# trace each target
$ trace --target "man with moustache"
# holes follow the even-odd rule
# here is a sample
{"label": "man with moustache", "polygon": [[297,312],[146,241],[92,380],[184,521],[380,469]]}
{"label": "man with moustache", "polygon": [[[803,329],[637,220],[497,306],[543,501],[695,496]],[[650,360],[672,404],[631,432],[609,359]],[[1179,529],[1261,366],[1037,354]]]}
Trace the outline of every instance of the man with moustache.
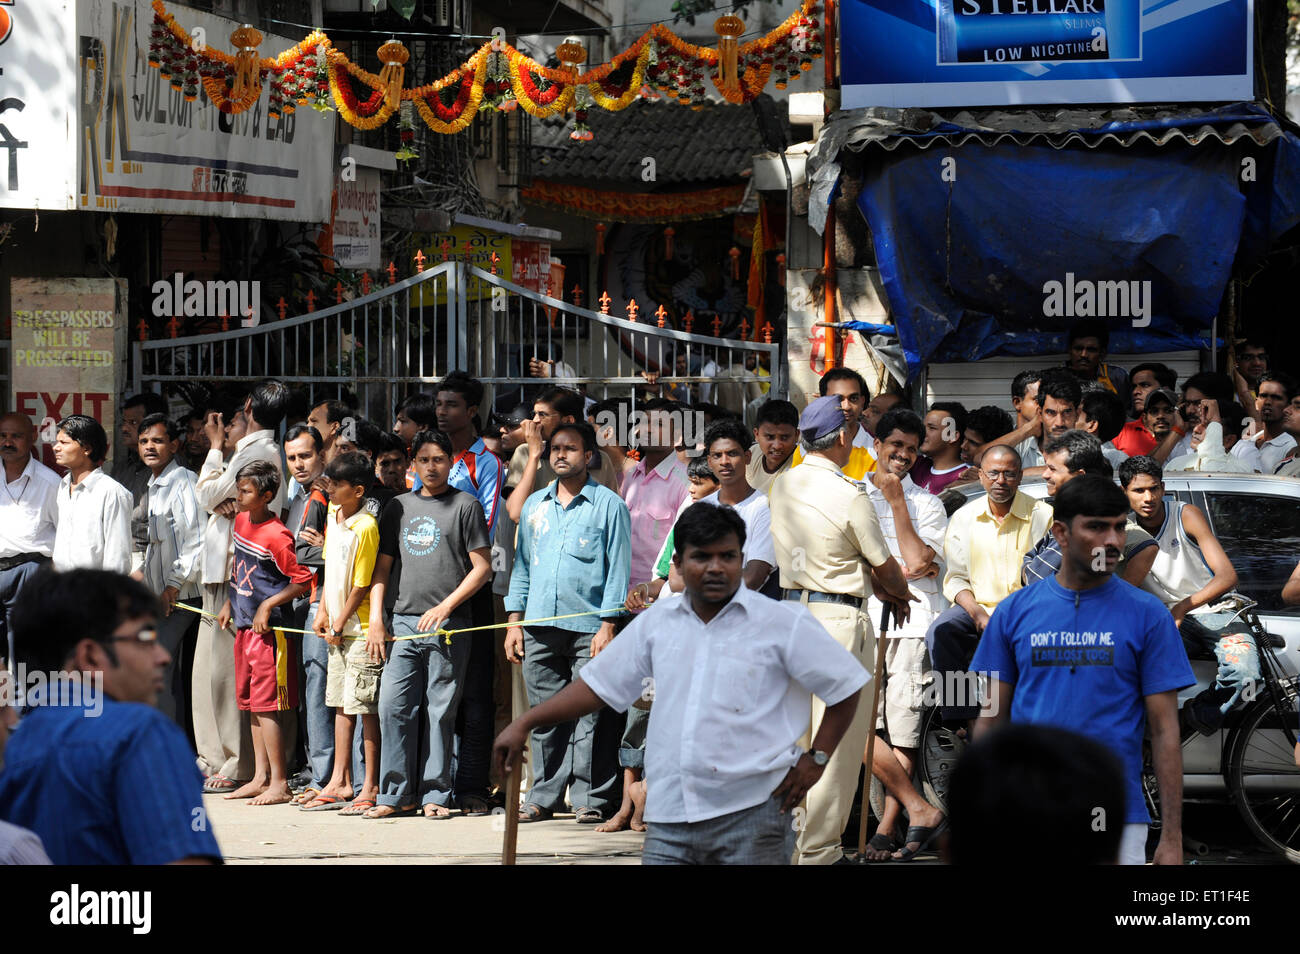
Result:
{"label": "man with moustache", "polygon": [[995,443],[1013,447],[1021,457],[1022,477],[1041,476],[1044,465],[1043,446],[1049,440],[1074,428],[1082,396],[1082,390],[1076,377],[1070,372],[1063,369],[1044,371],[1037,390],[1037,413],[1027,421],[1023,421],[1015,430],[997,439]]}
{"label": "man with moustache", "polygon": [[[55,543],[59,476],[32,456],[35,433],[34,423],[26,416],[15,412],[0,417],[0,460],[4,467],[5,494],[0,494],[0,598],[7,627],[15,601],[28,581],[40,567],[50,561]],[[5,644],[0,644],[0,656],[12,661],[12,629]]]}
{"label": "man with moustache", "polygon": [[1144,363],[1136,366],[1131,370],[1133,419],[1126,423],[1113,441],[1114,446],[1126,455],[1135,456],[1151,453],[1159,443],[1145,426],[1143,420],[1147,397],[1157,389],[1167,389],[1172,395],[1177,381],[1177,375],[1165,365],[1158,363]]}

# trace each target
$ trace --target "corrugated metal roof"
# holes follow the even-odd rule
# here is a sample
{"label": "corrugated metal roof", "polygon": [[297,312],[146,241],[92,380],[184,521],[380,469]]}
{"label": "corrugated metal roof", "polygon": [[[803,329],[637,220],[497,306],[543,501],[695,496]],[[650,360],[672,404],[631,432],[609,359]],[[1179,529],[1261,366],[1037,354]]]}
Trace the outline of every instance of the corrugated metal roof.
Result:
{"label": "corrugated metal roof", "polygon": [[[623,184],[645,192],[666,184],[734,181],[750,171],[754,154],[764,151],[752,107],[726,104],[710,104],[694,109],[666,99],[638,100],[623,110],[613,112],[594,107],[589,110],[587,121],[594,138],[587,142],[571,140],[572,121],[559,116],[533,122],[533,173],[537,178]],[[655,181],[642,180],[643,158],[655,158]]]}
{"label": "corrugated metal roof", "polygon": [[1227,144],[1246,138],[1263,147],[1284,133],[1280,124],[1262,107],[1251,102],[1217,107],[1185,106],[1124,106],[1097,108],[954,110],[950,112],[876,107],[835,113],[822,131],[816,151],[821,161],[830,160],[844,147],[856,153],[874,145],[891,152],[904,144],[923,150],[933,145],[958,146],[974,142],[991,147],[1006,140],[1019,145],[1046,144],[1058,149],[1077,144],[1092,148],[1110,144],[1128,147],[1146,142],[1158,146],[1177,144],[1197,145],[1209,139]]}

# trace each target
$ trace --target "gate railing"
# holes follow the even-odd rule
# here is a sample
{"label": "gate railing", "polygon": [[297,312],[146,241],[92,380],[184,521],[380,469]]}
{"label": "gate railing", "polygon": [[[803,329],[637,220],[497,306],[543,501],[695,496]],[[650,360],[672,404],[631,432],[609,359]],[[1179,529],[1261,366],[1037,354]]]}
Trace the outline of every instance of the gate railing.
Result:
{"label": "gate railing", "polygon": [[[658,381],[670,387],[687,387],[693,400],[724,404],[739,412],[761,384],[770,384],[770,396],[783,396],[786,388],[776,344],[714,337],[659,326],[653,321],[636,321],[586,309],[515,284],[502,277],[459,262],[445,262],[363,296],[299,316],[218,333],[136,342],[133,349],[132,390],[160,390],[164,385],[200,381],[250,383],[269,377],[306,389],[313,404],[353,391],[362,414],[381,423],[387,421],[404,393],[431,387],[453,369],[463,369],[493,388],[495,406],[502,409],[534,395],[545,382],[529,374],[529,358],[560,358],[567,367],[554,383],[587,386],[591,398],[623,395],[645,383],[642,368],[662,368]],[[759,374],[760,362],[770,369],[770,375]]]}

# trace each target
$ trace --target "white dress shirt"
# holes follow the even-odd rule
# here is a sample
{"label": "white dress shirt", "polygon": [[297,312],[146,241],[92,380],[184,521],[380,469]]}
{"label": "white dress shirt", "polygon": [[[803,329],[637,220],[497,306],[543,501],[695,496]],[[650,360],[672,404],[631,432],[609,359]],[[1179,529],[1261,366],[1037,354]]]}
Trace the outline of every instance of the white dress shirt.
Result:
{"label": "white dress shirt", "polygon": [[143,571],[146,585],[156,594],[161,594],[166,587],[176,587],[179,599],[190,599],[199,595],[204,529],[195,492],[196,476],[173,459],[159,476],[150,476],[148,484],[148,542],[145,554]]}
{"label": "white dress shirt", "polygon": [[39,553],[47,557],[52,555],[56,536],[59,477],[56,472],[31,457],[19,477],[5,486],[6,493],[0,493],[0,557],[11,557],[26,553]]}
{"label": "white dress shirt", "polygon": [[646,746],[647,803],[644,817],[648,823],[698,822],[759,805],[769,797],[802,754],[797,742],[809,727],[808,694],[816,694],[828,707],[844,700],[868,682],[871,676],[800,603],[775,601],[742,586],[707,625],[696,614],[688,595],[657,602],[641,614],[577,675],[609,706],[623,712],[652,688],[654,704],[650,714]]}
{"label": "white dress shirt", "polygon": [[1245,439],[1238,439],[1229,452],[1234,457],[1240,460],[1254,471],[1258,473],[1263,473],[1263,463],[1259,449],[1253,440]]}
{"label": "white dress shirt", "polygon": [[1258,446],[1262,467],[1262,473],[1272,475],[1290,449],[1296,446],[1296,439],[1284,431],[1276,437],[1270,440],[1260,442]]}
{"label": "white dress shirt", "polygon": [[201,582],[205,584],[220,584],[229,581],[233,554],[233,518],[223,517],[213,512],[220,503],[235,496],[238,470],[254,460],[265,460],[274,464],[281,476],[280,486],[270,508],[272,514],[279,517],[285,509],[286,491],[280,453],[273,430],[265,429],[248,434],[238,442],[230,461],[226,462],[219,448],[211,449],[201,467],[195,489],[199,507],[210,514],[203,536]]}
{"label": "white dress shirt", "polygon": [[71,486],[71,475],[67,474],[61,479],[57,495],[57,530],[52,557],[55,569],[61,571],[77,568],[90,568],[114,571],[125,574],[130,572],[132,541],[130,527],[130,516],[134,505],[130,491],[103,472],[102,468],[96,468],[75,487]]}
{"label": "white dress shirt", "polygon": [[[938,497],[916,485],[908,475],[904,475],[901,481],[907,511],[913,526],[922,542],[935,552],[935,564],[940,571],[937,575],[908,581],[909,591],[920,600],[911,606],[909,622],[903,626],[892,626],[887,637],[925,637],[930,622],[949,605],[942,593],[944,543],[948,525],[946,510]],[[883,536],[892,556],[904,564],[892,506],[869,478],[865,487],[877,514]],[[873,620],[880,620],[882,604],[873,596],[868,601],[868,613]]]}

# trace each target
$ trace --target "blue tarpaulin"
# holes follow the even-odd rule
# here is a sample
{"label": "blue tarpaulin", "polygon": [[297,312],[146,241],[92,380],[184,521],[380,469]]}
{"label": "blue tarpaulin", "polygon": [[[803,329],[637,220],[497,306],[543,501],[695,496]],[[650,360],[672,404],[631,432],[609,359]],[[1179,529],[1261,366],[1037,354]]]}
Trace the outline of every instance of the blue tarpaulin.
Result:
{"label": "blue tarpaulin", "polygon": [[[1108,323],[1113,353],[1135,353],[1203,347],[1201,335],[1217,314],[1235,260],[1257,258],[1276,238],[1300,222],[1300,140],[1288,132],[1262,149],[1231,149],[1217,143],[1201,148],[1136,144],[1126,148],[1055,148],[1048,143],[954,146],[935,143],[927,150],[895,150],[866,165],[858,204],[870,225],[879,269],[911,377],[928,361],[974,360],[994,355],[1026,355],[1064,351],[1068,327],[1088,309]],[[1255,156],[1254,181],[1243,181],[1242,157]],[[1123,303],[1117,290],[1134,293],[1122,314],[1098,314]],[[1110,123],[1104,131],[1122,133],[1152,123]],[[1064,314],[1045,314],[1059,304]]]}

